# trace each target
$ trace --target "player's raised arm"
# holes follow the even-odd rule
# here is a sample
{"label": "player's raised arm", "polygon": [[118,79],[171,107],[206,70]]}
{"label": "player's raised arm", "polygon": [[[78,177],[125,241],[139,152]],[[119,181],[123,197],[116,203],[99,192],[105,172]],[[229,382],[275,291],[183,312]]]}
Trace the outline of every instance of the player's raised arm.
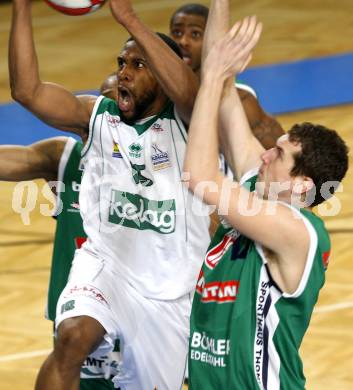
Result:
{"label": "player's raised arm", "polygon": [[189,123],[195,98],[197,93],[198,85],[198,80],[196,76],[188,66],[152,31],[142,23],[133,10],[130,0],[111,0],[110,4],[113,16],[118,22],[126,28],[136,42],[140,47],[154,75],[168,97],[174,102],[178,112],[185,123]]}
{"label": "player's raised arm", "polygon": [[96,98],[92,96],[86,96],[78,98],[60,86],[52,83],[48,83],[41,81],[39,74],[39,67],[34,43],[31,16],[31,0],[13,0],[13,7],[12,20],[9,43],[9,67],[11,91],[13,98],[45,122],[53,126],[67,131],[71,131],[81,135],[87,131],[90,115],[92,109]]}
{"label": "player's raised arm", "polygon": [[[272,136],[272,146],[276,146],[273,138],[273,134],[282,135],[283,131],[280,127],[278,129],[278,122],[266,115],[261,115],[257,107],[251,106],[259,115],[260,124],[251,128],[247,118],[250,117],[254,120],[256,115],[249,115],[249,112],[245,113],[244,108],[244,102],[241,101],[238,91],[234,87],[233,76],[226,81],[222,101],[220,107],[220,122],[221,126],[220,137],[223,152],[228,162],[239,180],[248,170],[261,166],[261,154],[265,151],[264,147],[254,135],[254,131],[256,127],[261,127],[261,134],[270,133]],[[239,35],[248,36],[254,27],[255,17],[245,19],[239,31]],[[236,76],[244,69],[238,69],[234,75]],[[239,46],[239,56],[244,48]],[[251,108],[247,107],[248,111]]]}
{"label": "player's raised arm", "polygon": [[209,52],[213,46],[217,41],[224,36],[229,29],[229,20],[230,16],[229,7],[229,0],[211,0],[210,8],[205,31],[202,49],[202,63],[204,62]]}
{"label": "player's raised arm", "polygon": [[[222,176],[218,168],[218,138],[219,110],[224,84],[231,76],[244,69],[251,57],[251,50],[258,40],[261,32],[261,24],[257,23],[256,18],[246,18],[241,22],[236,23],[230,31],[218,42],[214,46],[208,55],[202,67],[202,81],[194,109],[190,129],[190,135],[185,165],[185,170],[191,173],[191,188],[199,181],[214,181],[220,185]],[[241,104],[239,100],[234,102],[238,107],[241,113],[235,129],[240,131],[250,131],[248,123]],[[209,96],[214,98],[210,101]],[[237,135],[237,130],[233,134]]]}
{"label": "player's raised arm", "polygon": [[[238,88],[234,88],[234,75],[232,75],[227,83],[225,97],[220,109],[222,113],[222,129],[226,131],[220,131],[220,147],[228,162],[236,176],[240,179],[239,175],[242,169],[239,169],[240,163],[235,164],[233,157],[242,159],[245,155],[244,150],[244,143],[238,141],[238,134],[234,134],[233,121],[229,119],[231,115],[232,105],[235,99],[239,99],[235,95],[237,91],[241,100],[245,114],[248,120],[251,131],[265,149],[274,147],[278,137],[284,134],[282,127],[276,119],[269,115],[264,111],[255,97],[250,93]],[[229,29],[229,17],[230,13],[229,6],[229,0],[212,0],[210,6],[210,10],[205,32],[202,55],[203,62],[211,48]],[[245,146],[251,150],[255,147],[250,145],[248,138]],[[247,157],[247,162],[254,165]],[[255,165],[258,158],[255,158]],[[256,150],[258,145],[255,145]]]}

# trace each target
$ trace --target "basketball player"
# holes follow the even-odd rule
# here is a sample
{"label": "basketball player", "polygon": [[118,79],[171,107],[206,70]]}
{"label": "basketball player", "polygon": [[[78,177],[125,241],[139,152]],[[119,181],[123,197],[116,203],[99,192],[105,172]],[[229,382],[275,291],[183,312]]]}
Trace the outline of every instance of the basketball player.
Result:
{"label": "basketball player", "polygon": [[[170,35],[178,44],[181,50],[183,56],[183,60],[189,65],[198,76],[200,76],[201,58],[203,41],[209,10],[205,5],[194,3],[190,3],[182,6],[175,11],[170,20]],[[255,92],[252,88],[238,80],[236,84],[244,109],[252,131],[263,146],[267,149],[274,146],[278,137],[284,133],[283,129],[278,121],[263,110],[258,101]]]}
{"label": "basketball player", "polygon": [[165,389],[179,389],[182,384],[187,352],[191,298],[203,254],[209,243],[208,229],[209,219],[202,207],[180,184],[181,169],[184,157],[186,134],[183,122],[188,123],[199,83],[192,71],[182,60],[178,46],[167,36],[158,36],[145,27],[134,13],[129,0],[110,0],[113,17],[128,30],[132,37],[125,44],[118,57],[118,100],[114,101],[103,97],[85,96],[76,97],[60,86],[40,80],[31,24],[31,2],[27,0],[14,0],[9,53],[10,79],[13,97],[45,122],[61,129],[74,132],[88,139],[82,151],[84,167],[80,193],[80,208],[87,240],[76,252],[68,283],[58,301],[56,316],[57,337],[54,349],[42,367],[36,382],[36,390],[48,389],[65,390],[78,389],[80,368],[89,353],[93,352],[99,356],[112,350],[115,339],[120,338],[122,359],[118,374],[114,379],[115,386],[126,390]]}
{"label": "basketball player", "polygon": [[[55,192],[58,213],[55,218],[57,223],[55,234],[46,312],[46,317],[54,323],[57,302],[60,295],[67,282],[75,250],[80,247],[86,239],[79,210],[79,191],[81,182],[82,170],[80,166],[82,143],[77,141],[70,137],[57,137],[40,141],[28,146],[0,146],[0,180],[9,181],[21,181],[42,178],[48,182],[59,182]],[[108,356],[102,356],[98,358],[88,357],[81,368],[80,390],[91,390],[110,389],[114,388],[112,381],[108,379],[116,373],[119,357],[117,352],[113,352]],[[111,99],[116,99],[117,87],[116,74],[108,76],[100,88],[101,94]]]}
{"label": "basketball player", "polygon": [[[305,383],[302,364],[298,351],[320,291],[324,283],[330,250],[330,241],[322,220],[312,212],[312,207],[319,204],[332,194],[346,173],[348,165],[348,151],[344,142],[335,131],[309,123],[293,126],[288,133],[278,139],[275,147],[266,151],[252,134],[237,92],[233,87],[232,77],[243,70],[251,58],[251,51],[260,36],[261,27],[253,16],[237,24],[218,42],[217,38],[228,29],[229,2],[225,0],[212,1],[205,42],[205,54],[216,39],[216,43],[203,64],[201,85],[193,112],[184,169],[189,175],[189,188],[210,204],[215,205],[226,219],[212,241],[200,273],[192,308],[189,365],[189,389],[305,389]],[[239,183],[233,183],[224,177],[218,168],[218,126],[220,120],[222,125],[220,130],[223,150],[237,177],[242,177]],[[332,183],[329,191],[325,195],[325,183]],[[199,186],[203,182],[211,183],[208,188]],[[213,96],[213,104],[209,105],[209,96]]]}

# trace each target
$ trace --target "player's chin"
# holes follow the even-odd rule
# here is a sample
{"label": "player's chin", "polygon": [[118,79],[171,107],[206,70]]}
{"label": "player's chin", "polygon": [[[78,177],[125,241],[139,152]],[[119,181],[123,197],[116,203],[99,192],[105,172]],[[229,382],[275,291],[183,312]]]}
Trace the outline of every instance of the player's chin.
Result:
{"label": "player's chin", "polygon": [[128,124],[131,123],[135,122],[137,118],[136,111],[134,110],[131,110],[127,111],[121,112],[123,111],[121,111],[120,115],[124,122]]}

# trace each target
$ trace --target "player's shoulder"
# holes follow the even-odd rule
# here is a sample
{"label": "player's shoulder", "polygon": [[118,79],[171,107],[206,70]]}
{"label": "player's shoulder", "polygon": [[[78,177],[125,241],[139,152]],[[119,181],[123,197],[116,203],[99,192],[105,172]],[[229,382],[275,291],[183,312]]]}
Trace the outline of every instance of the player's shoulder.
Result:
{"label": "player's shoulder", "polygon": [[328,231],[323,220],[316,214],[313,211],[305,209],[300,209],[300,212],[303,217],[308,221],[313,228],[317,235],[320,243],[326,245],[330,243],[329,235]]}
{"label": "player's shoulder", "polygon": [[48,156],[52,160],[60,160],[61,155],[66,146],[67,143],[71,137],[60,136],[58,137],[54,137],[41,140],[30,145],[30,148],[37,152]]}
{"label": "player's shoulder", "polygon": [[120,115],[120,111],[117,102],[113,100],[102,95],[97,98],[93,109],[93,113],[97,115],[107,112],[112,115]]}

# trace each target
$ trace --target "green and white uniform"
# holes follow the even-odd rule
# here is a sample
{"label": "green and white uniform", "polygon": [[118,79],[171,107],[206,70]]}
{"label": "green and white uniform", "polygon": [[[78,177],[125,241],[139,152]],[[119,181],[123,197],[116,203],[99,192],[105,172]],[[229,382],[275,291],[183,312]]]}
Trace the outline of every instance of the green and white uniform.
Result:
{"label": "green and white uniform", "polygon": [[100,322],[107,332],[98,351],[108,351],[112,346],[112,339],[120,338],[122,348],[122,360],[115,383],[123,389],[179,389],[182,382],[186,359],[189,324],[188,318],[191,308],[191,296],[204,254],[209,244],[209,218],[207,208],[182,185],[181,177],[186,145],[186,132],[171,102],[159,114],[132,125],[128,125],[120,120],[119,109],[115,101],[99,96],[92,112],[88,142],[82,152],[84,167],[80,196],[81,213],[88,239],[76,253],[68,284],[59,300],[56,327],[62,320],[78,315],[88,315]]}
{"label": "green and white uniform", "polygon": [[[298,351],[311,317],[312,312],[325,278],[325,270],[328,260],[330,245],[328,234],[321,219],[306,210],[297,210],[286,204],[303,221],[310,236],[310,247],[303,275],[296,291],[292,294],[282,293],[271,278],[261,246],[239,233],[228,224],[224,223],[219,227],[206,255],[198,280],[192,309],[189,354],[189,390],[227,389],[296,390],[305,389],[305,379],[301,360]],[[246,184],[253,187],[257,176],[251,178]]]}
{"label": "green and white uniform", "polygon": [[79,195],[82,172],[82,168],[80,171],[81,152],[83,145],[72,138],[68,138],[61,157],[58,170],[58,182],[55,217],[57,222],[54,241],[50,279],[48,291],[47,318],[54,322],[55,319],[56,307],[58,299],[67,282],[75,251],[86,240],[86,235],[83,228],[79,205]]}
{"label": "green and white uniform", "polygon": [[[56,308],[58,299],[62,291],[66,285],[74,256],[75,250],[79,248],[86,239],[86,235],[83,228],[79,204],[79,195],[82,172],[82,166],[80,166],[81,157],[81,153],[83,145],[72,138],[68,138],[61,156],[58,169],[58,181],[56,205],[55,217],[57,222],[55,235],[48,295],[47,310],[46,317],[52,321],[55,321]],[[81,370],[81,377],[80,390],[93,390],[114,389],[112,381],[103,378],[115,375],[119,357],[118,352],[114,352],[109,356],[102,356],[97,358],[89,357],[86,360]]]}

